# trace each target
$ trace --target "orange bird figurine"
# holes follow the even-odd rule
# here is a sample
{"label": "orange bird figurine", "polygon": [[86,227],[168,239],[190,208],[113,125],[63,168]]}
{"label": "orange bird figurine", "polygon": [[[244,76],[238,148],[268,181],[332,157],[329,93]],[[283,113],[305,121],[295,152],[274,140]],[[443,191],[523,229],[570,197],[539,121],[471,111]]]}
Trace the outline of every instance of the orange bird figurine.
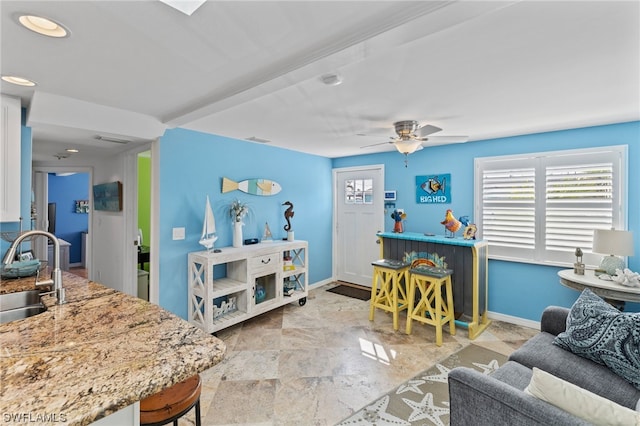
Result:
{"label": "orange bird figurine", "polygon": [[[451,209],[447,209],[446,213],[445,220],[441,222],[445,227],[445,237],[449,237],[451,238],[455,237],[455,233],[461,228],[462,224],[459,220],[455,218]],[[447,229],[452,235],[447,236]]]}

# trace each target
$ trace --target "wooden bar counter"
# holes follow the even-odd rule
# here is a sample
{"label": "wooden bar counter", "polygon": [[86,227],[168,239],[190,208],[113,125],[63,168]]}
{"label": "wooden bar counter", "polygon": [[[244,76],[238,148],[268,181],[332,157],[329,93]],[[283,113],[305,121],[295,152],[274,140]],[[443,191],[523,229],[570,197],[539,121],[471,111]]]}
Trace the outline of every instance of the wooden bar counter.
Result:
{"label": "wooden bar counter", "polygon": [[488,284],[488,242],[479,240],[466,240],[461,237],[453,238],[409,232],[399,233],[384,232],[376,234],[381,241],[381,257],[409,262],[414,266],[421,264],[432,266],[443,267],[453,270],[452,281],[456,324],[468,328],[469,338],[474,340],[490,323],[487,314]]}

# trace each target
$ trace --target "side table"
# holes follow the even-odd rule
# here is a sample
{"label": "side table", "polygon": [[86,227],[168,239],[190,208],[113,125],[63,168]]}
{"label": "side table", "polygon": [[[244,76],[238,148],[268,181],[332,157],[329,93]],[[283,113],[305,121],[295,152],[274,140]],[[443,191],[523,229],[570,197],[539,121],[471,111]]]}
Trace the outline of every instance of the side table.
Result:
{"label": "side table", "polygon": [[603,280],[595,276],[594,270],[585,270],[585,275],[578,275],[573,272],[573,269],[566,269],[558,272],[561,284],[565,286],[579,291],[588,288],[596,294],[605,299],[610,303],[623,311],[625,301],[636,302],[640,302],[640,287],[629,287],[623,286],[612,281]]}

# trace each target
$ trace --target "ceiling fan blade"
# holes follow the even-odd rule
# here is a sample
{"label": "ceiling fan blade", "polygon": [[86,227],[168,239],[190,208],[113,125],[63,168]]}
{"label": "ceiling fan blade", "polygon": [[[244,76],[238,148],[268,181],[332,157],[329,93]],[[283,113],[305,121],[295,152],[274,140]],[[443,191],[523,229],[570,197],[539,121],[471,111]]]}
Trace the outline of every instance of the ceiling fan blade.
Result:
{"label": "ceiling fan blade", "polygon": [[359,148],[367,148],[382,145],[386,144],[390,144],[394,143],[391,141],[387,141],[389,142],[384,142],[368,145],[362,146]]}
{"label": "ceiling fan blade", "polygon": [[430,135],[437,132],[441,131],[442,129],[436,126],[430,125],[426,125],[418,129],[418,136],[423,137]]}
{"label": "ceiling fan blade", "polygon": [[469,137],[467,136],[457,136],[451,135],[453,136],[432,136],[428,138],[424,138],[424,139],[430,141],[428,142],[441,143],[463,143],[468,141]]}

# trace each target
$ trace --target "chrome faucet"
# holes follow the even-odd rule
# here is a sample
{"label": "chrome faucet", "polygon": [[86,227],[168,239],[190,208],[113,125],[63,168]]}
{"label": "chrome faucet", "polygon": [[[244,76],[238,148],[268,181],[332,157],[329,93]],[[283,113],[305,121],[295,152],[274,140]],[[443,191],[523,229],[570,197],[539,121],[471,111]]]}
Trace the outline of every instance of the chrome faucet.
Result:
{"label": "chrome faucet", "polygon": [[53,285],[53,291],[44,294],[55,294],[58,306],[66,303],[65,292],[62,281],[62,272],[60,268],[60,243],[56,236],[46,231],[38,230],[31,230],[23,233],[17,237],[6,252],[2,262],[5,266],[13,263],[17,248],[22,241],[29,237],[42,235],[49,238],[54,243],[54,262],[53,269],[51,273],[51,279],[43,281],[38,281],[36,277],[36,286]]}

